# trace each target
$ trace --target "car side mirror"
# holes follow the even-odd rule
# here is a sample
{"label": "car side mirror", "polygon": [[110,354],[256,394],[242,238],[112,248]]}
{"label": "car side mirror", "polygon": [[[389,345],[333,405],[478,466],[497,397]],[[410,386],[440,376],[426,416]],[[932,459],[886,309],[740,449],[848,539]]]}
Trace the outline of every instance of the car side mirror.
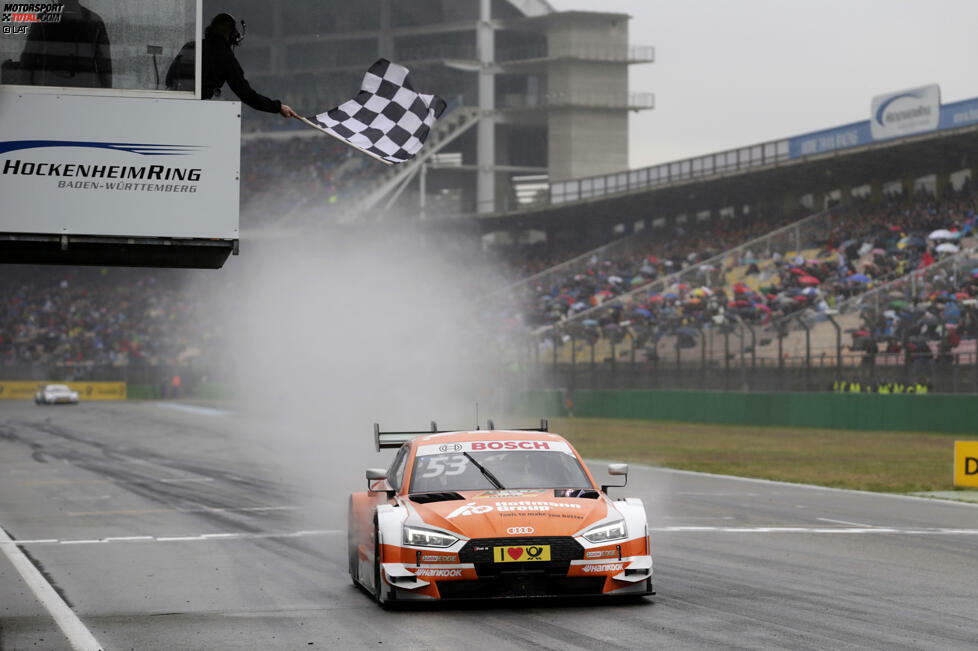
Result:
{"label": "car side mirror", "polygon": [[[387,480],[387,471],[383,469],[373,468],[367,468],[365,474],[368,481],[368,492],[383,492],[387,494],[388,498],[393,497],[396,492],[391,486]],[[373,488],[372,483],[378,481],[382,481],[383,485],[379,488]]]}
{"label": "car side mirror", "polygon": [[607,471],[609,475],[616,476],[622,476],[625,478],[623,483],[619,485],[604,484],[601,488],[603,492],[607,493],[609,488],[614,487],[623,487],[627,485],[628,464],[622,463],[609,464]]}

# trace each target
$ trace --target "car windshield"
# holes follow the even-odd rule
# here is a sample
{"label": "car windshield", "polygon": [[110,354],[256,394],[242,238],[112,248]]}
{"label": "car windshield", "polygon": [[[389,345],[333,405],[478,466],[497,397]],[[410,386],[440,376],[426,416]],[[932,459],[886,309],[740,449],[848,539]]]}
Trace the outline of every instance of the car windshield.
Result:
{"label": "car windshield", "polygon": [[421,454],[420,450],[415,459],[411,476],[410,493],[473,490],[548,488],[592,488],[591,483],[577,458],[569,453],[569,451],[521,450],[488,451],[466,450]]}
{"label": "car windshield", "polygon": [[71,390],[65,385],[48,385],[46,390],[53,392],[68,392]]}

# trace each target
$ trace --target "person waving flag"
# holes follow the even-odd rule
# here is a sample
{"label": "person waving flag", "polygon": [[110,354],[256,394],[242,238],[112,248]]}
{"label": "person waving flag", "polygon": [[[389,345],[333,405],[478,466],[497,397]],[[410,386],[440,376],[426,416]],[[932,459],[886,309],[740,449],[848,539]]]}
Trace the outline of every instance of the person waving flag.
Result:
{"label": "person waving flag", "polygon": [[420,151],[436,120],[443,115],[447,107],[446,102],[436,95],[419,93],[414,89],[407,67],[380,58],[371,66],[364,76],[359,93],[354,98],[311,118],[299,117],[305,123],[338,139],[388,165],[406,162],[411,159]]}

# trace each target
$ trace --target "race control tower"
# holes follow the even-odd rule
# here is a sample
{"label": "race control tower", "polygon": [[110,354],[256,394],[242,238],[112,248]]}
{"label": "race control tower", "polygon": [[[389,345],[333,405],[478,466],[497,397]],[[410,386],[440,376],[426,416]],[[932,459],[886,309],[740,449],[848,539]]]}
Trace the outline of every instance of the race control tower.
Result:
{"label": "race control tower", "polygon": [[[237,253],[239,232],[240,102],[200,102],[202,0],[66,0],[58,2],[4,4],[0,47],[0,262],[207,268],[220,268],[230,253]],[[181,68],[181,78],[190,81],[167,87],[168,70]]]}

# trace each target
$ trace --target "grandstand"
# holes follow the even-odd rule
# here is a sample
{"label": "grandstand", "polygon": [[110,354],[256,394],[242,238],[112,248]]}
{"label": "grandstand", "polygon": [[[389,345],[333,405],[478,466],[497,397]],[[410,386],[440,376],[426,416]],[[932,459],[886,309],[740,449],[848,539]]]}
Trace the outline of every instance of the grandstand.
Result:
{"label": "grandstand", "polygon": [[[662,363],[700,372],[691,379],[702,384],[708,370],[725,370],[723,388],[729,388],[730,372],[746,375],[748,367],[756,380],[770,381],[773,376],[764,369],[800,366],[807,369],[803,387],[811,387],[807,372],[815,365],[837,376],[852,374],[855,366],[874,376],[876,365],[898,366],[903,374],[914,374],[905,351],[934,360],[974,363],[978,256],[975,249],[976,195],[965,182],[958,189],[946,189],[944,202],[925,196],[892,200],[879,206],[867,201],[846,210],[833,209],[778,228],[762,237],[742,242],[719,254],[694,246],[709,234],[704,226],[662,243],[671,252],[660,260],[647,233],[627,238],[510,287],[505,291],[521,298],[528,324],[539,326],[533,336],[552,357],[552,364],[570,366],[575,376],[582,360],[590,376],[625,365],[633,376],[636,365],[658,369]],[[540,348],[532,352],[540,363]],[[719,231],[713,241],[724,241]]]}
{"label": "grandstand", "polygon": [[[963,381],[978,390],[974,344],[975,298],[975,196],[977,99],[941,106],[936,128],[895,138],[873,139],[868,121],[675,163],[552,184],[542,205],[514,214],[498,214],[479,221],[483,234],[504,234],[503,241],[527,241],[526,233],[537,233],[535,250],[565,251],[567,262],[542,271],[529,264],[526,279],[498,292],[522,303],[526,329],[514,345],[545,383],[562,386],[599,386],[780,389],[818,389],[850,374],[873,377],[881,366],[905,379],[923,374],[946,391],[958,391]],[[872,306],[862,301],[863,294],[877,298]],[[802,209],[817,213],[797,221]]]}

